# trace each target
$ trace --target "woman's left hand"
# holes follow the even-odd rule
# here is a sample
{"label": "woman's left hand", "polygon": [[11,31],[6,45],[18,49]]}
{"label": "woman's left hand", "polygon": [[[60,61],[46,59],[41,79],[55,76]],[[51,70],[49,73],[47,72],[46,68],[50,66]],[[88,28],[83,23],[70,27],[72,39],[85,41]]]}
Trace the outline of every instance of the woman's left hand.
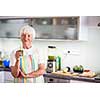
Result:
{"label": "woman's left hand", "polygon": [[20,74],[18,78],[27,78],[27,75],[23,72],[20,70]]}

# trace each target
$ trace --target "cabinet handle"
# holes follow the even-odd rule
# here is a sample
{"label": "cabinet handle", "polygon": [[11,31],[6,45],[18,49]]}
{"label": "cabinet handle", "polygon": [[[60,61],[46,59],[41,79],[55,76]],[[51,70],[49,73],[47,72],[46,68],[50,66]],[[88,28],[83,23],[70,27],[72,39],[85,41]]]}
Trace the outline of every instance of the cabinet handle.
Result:
{"label": "cabinet handle", "polygon": [[54,79],[49,79],[50,82],[54,81],[52,80]]}
{"label": "cabinet handle", "polygon": [[97,26],[100,27],[100,23],[99,22]]}

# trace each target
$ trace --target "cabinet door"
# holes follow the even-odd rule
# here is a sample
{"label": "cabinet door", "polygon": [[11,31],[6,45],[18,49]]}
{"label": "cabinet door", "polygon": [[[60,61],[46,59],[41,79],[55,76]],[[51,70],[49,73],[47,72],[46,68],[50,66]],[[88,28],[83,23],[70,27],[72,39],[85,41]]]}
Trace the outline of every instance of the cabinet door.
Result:
{"label": "cabinet door", "polygon": [[70,80],[64,79],[60,79],[59,78],[58,83],[70,83]]}
{"label": "cabinet door", "polygon": [[83,81],[71,80],[70,79],[70,83],[88,83],[90,82]]}
{"label": "cabinet door", "polygon": [[68,40],[86,40],[87,42],[88,38],[88,27],[87,20],[87,16],[83,16],[69,17],[65,16],[67,17],[50,17],[44,18],[46,17],[40,18],[34,18],[30,21],[32,21],[31,23],[35,29],[37,34],[36,35],[36,39],[53,39]]}
{"label": "cabinet door", "polygon": [[0,38],[19,38],[19,30],[23,25],[27,25],[28,24],[28,20],[27,22],[28,19],[24,19],[10,18],[6,19],[8,18],[4,19],[6,18],[2,19],[4,18],[0,19]]}
{"label": "cabinet door", "polygon": [[70,83],[70,80],[65,79],[61,79],[55,78],[44,77],[45,84],[46,83]]}
{"label": "cabinet door", "polygon": [[100,27],[100,16],[89,16],[88,19],[88,26],[91,27],[98,27],[98,24]]}
{"label": "cabinet door", "polygon": [[78,40],[83,40],[87,41],[88,39],[88,22],[87,18],[89,17],[86,16],[81,16],[79,19],[79,25],[78,29],[79,27],[78,32],[79,36],[78,34]]}
{"label": "cabinet door", "polygon": [[13,83],[14,82],[14,78],[11,73],[12,72],[9,72],[5,71],[4,76],[4,82],[7,83]]}
{"label": "cabinet door", "polygon": [[78,21],[79,17],[45,17],[47,18],[43,17],[41,18],[34,18],[30,21],[32,21],[32,24],[35,29],[37,34],[36,35],[36,39],[56,39],[71,40],[76,40],[79,38],[77,37],[78,35],[77,31],[78,27]]}
{"label": "cabinet door", "polygon": [[4,83],[4,71],[0,71],[0,83]]}
{"label": "cabinet door", "polygon": [[44,82],[47,83],[58,83],[58,79],[56,78],[54,78],[44,77]]}

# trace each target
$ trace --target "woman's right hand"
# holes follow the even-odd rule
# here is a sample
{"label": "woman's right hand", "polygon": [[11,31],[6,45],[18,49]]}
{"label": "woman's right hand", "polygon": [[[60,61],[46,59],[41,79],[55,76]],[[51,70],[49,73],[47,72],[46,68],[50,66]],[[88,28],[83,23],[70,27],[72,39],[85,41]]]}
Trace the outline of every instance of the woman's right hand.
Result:
{"label": "woman's right hand", "polygon": [[15,54],[16,60],[20,60],[20,56],[24,55],[23,54],[23,51],[21,50],[17,50]]}

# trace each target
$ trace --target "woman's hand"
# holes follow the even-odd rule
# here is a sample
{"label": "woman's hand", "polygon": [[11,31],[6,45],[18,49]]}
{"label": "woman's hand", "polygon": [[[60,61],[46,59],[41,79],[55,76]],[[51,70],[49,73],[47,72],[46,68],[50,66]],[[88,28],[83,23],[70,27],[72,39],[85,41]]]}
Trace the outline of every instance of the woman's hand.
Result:
{"label": "woman's hand", "polygon": [[27,78],[27,75],[23,72],[20,70],[18,78]]}
{"label": "woman's hand", "polygon": [[16,50],[15,56],[16,60],[20,60],[20,56],[24,55],[23,54],[23,51],[22,50],[18,50],[17,52]]}

